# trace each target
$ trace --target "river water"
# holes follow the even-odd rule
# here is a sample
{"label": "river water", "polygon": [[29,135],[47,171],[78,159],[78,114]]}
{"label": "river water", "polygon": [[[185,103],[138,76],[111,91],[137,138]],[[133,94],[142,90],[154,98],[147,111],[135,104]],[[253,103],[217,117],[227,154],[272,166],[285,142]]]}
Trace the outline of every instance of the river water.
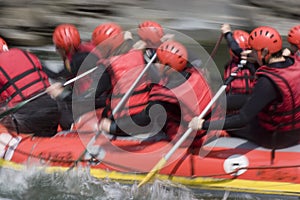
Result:
{"label": "river water", "polygon": [[[99,180],[91,177],[87,170],[83,169],[71,171],[67,173],[54,173],[48,174],[43,171],[32,168],[21,171],[17,171],[10,169],[0,168],[0,200],[143,200],[155,200],[159,199],[166,200],[210,200],[227,199],[241,199],[245,200],[252,199],[288,199],[295,200],[300,198],[296,197],[276,196],[240,193],[235,193],[223,191],[212,191],[188,188],[181,185],[174,185],[168,182],[155,181],[154,184],[149,184],[137,190],[137,184],[130,185],[108,180]],[[47,47],[43,48],[28,48],[35,53],[48,65],[59,68],[60,63],[59,58],[52,47]],[[226,61],[228,54],[226,51],[226,45],[222,43],[215,58],[217,66],[221,69]],[[214,44],[203,46],[210,52]]]}
{"label": "river water", "polygon": [[296,197],[276,196],[252,194],[240,193],[231,193],[223,191],[212,191],[193,189],[187,188],[181,185],[174,185],[168,182],[155,181],[153,184],[149,184],[137,190],[137,184],[130,185],[108,180],[99,180],[91,177],[87,171],[83,169],[71,171],[67,173],[53,173],[49,174],[39,169],[39,170],[32,168],[21,171],[17,171],[2,168],[0,171],[0,199],[3,200],[159,200],[157,199],[166,200],[220,200],[229,195],[228,200],[238,199],[243,200],[259,199],[264,200],[279,200],[283,199],[294,200],[300,199]]}

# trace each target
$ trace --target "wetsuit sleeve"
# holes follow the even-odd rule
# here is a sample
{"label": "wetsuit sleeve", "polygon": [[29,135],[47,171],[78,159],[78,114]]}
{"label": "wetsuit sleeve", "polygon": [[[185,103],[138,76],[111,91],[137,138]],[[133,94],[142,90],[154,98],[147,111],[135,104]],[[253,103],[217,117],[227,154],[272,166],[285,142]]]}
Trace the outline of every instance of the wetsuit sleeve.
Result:
{"label": "wetsuit sleeve", "polygon": [[[126,131],[129,132],[134,135],[135,134],[145,133],[152,132],[157,132],[161,130],[161,127],[163,127],[165,122],[164,117],[165,119],[165,114],[171,111],[176,113],[178,108],[177,108],[175,104],[159,101],[151,101],[143,111],[131,117],[122,118],[112,122],[111,126],[110,131],[111,134],[119,136],[123,136],[128,135],[122,131],[120,127],[126,127]],[[167,112],[159,112],[154,114],[155,116],[151,119],[149,112],[151,112],[150,109],[154,107],[152,106],[160,106]],[[136,127],[132,124],[133,122],[137,125],[141,127],[141,131],[138,131]],[[152,124],[153,125],[147,127],[151,122]],[[153,124],[152,120],[156,121]]]}
{"label": "wetsuit sleeve", "polygon": [[226,106],[227,111],[233,111],[241,109],[242,107],[245,103],[250,95],[246,94],[227,94],[226,98],[227,100],[226,99],[227,104],[227,108]]}
{"label": "wetsuit sleeve", "polygon": [[91,87],[90,85],[90,90],[89,90],[82,94],[78,96],[76,94],[73,98],[71,94],[66,98],[65,96],[64,100],[70,100],[78,102],[83,102],[83,103],[87,101],[95,102],[95,108],[100,108],[105,106],[106,104],[106,99],[111,88],[110,76],[105,67],[101,65],[99,65],[97,69],[90,75],[90,77],[93,81]]}
{"label": "wetsuit sleeve", "polygon": [[[135,125],[139,126],[145,126],[149,124],[151,120],[150,118],[145,111],[142,111],[142,112],[131,117],[128,117],[116,120],[117,121],[112,121],[112,123],[110,129],[110,133],[117,136],[127,136],[130,135],[126,133],[127,132],[133,134],[137,131],[136,130]],[[119,127],[127,127],[126,131],[125,133],[123,130]],[[134,126],[133,124],[134,122],[135,124]],[[132,130],[131,128],[132,126]]]}
{"label": "wetsuit sleeve", "polygon": [[[110,129],[110,133],[114,135],[121,136],[128,135],[122,131],[120,127],[133,127],[135,126],[132,126],[133,121],[136,125],[140,126],[144,126],[148,125],[151,121],[151,119],[149,115],[149,111],[153,105],[158,104],[162,105],[161,104],[160,102],[150,102],[145,109],[141,112],[131,117],[127,117],[120,119],[116,121],[112,121],[111,127]],[[129,132],[133,132],[136,130],[132,129],[134,130],[126,130]]]}
{"label": "wetsuit sleeve", "polygon": [[102,95],[104,92],[109,91],[112,89],[111,80],[110,75],[107,69],[102,65],[99,65],[95,73],[94,72],[92,77],[94,82],[97,83],[96,94],[95,93],[96,98]]}
{"label": "wetsuit sleeve", "polygon": [[244,49],[240,48],[239,44],[234,40],[232,32],[229,32],[225,34],[225,38],[227,42],[228,47],[229,47],[236,56],[240,57],[240,55],[243,50]]}
{"label": "wetsuit sleeve", "polygon": [[[112,88],[110,76],[107,70],[103,68],[105,67],[103,66],[99,66],[102,67],[103,73],[101,73],[101,76],[99,82],[97,82],[97,85],[95,95],[95,106],[96,108],[100,108],[106,106],[106,99],[109,98],[109,94]],[[96,80],[98,80],[97,78]]]}
{"label": "wetsuit sleeve", "polygon": [[99,59],[95,54],[88,52],[77,52],[79,53],[75,53],[72,57],[72,61],[71,59],[70,65],[72,73],[72,74],[76,75],[78,73],[79,69],[83,69],[85,71],[86,69],[86,71],[95,67],[96,66]]}
{"label": "wetsuit sleeve", "polygon": [[279,92],[276,87],[271,80],[266,77],[260,77],[257,83],[254,88],[252,95],[250,96],[248,100],[240,110],[239,114],[234,115],[226,117],[225,122],[223,120],[205,121],[203,125],[203,129],[206,130],[209,128],[212,129],[219,129],[221,128],[223,123],[225,124],[224,125],[222,129],[227,130],[229,129],[240,128],[244,126],[248,123],[265,107],[270,103],[279,97]]}

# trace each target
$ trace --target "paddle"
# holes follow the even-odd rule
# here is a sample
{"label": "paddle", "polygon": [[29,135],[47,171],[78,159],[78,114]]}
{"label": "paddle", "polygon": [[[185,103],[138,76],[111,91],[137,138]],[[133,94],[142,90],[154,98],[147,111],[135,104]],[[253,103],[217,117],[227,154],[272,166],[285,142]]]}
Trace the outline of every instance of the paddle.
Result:
{"label": "paddle", "polygon": [[[149,181],[167,162],[174,153],[186,139],[193,131],[193,129],[189,128],[175,144],[167,154],[157,163],[145,177],[138,185],[138,189],[140,187]],[[201,113],[198,117],[199,119],[203,119],[204,117],[216,101],[225,90],[227,86],[230,82],[234,80],[234,78],[237,74],[237,73],[243,66],[243,65],[247,62],[242,60],[237,69],[226,79],[224,83],[219,89],[215,95]]]}
{"label": "paddle", "polygon": [[218,49],[221,43],[224,36],[224,34],[221,34],[218,39],[211,53],[210,54],[209,58],[207,60],[204,65],[204,69],[205,68],[211,59],[215,57],[213,56],[215,56]]}
{"label": "paddle", "polygon": [[144,75],[151,66],[151,65],[156,58],[156,52],[152,57],[150,61],[147,64],[143,70],[132,85],[122,98],[121,101],[120,101],[112,112],[112,115],[115,115],[120,109],[128,99],[131,94],[138,84]]}
{"label": "paddle", "polygon": [[[48,92],[44,91],[40,93],[20,103],[13,107],[8,109],[0,114],[0,119],[6,116],[7,115],[15,112],[21,108],[28,103],[34,100],[47,93]],[[96,70],[98,66],[95,67],[79,75],[74,78],[67,81],[62,85],[65,86],[66,86],[87,75]]]}
{"label": "paddle", "polygon": [[[128,99],[131,94],[138,84],[144,75],[151,66],[157,55],[156,53],[155,53],[147,64],[143,70],[137,78],[132,85],[125,94],[117,105],[113,110],[112,112],[112,116],[114,116],[121,108]],[[88,150],[87,148],[90,144],[94,143],[99,136],[101,132],[101,131],[102,130],[98,131],[97,132],[90,141],[89,141],[87,146],[84,150],[80,155],[76,161],[75,160],[73,164],[70,168],[66,171],[69,171],[75,167],[80,160],[82,160],[82,159],[87,152]]]}

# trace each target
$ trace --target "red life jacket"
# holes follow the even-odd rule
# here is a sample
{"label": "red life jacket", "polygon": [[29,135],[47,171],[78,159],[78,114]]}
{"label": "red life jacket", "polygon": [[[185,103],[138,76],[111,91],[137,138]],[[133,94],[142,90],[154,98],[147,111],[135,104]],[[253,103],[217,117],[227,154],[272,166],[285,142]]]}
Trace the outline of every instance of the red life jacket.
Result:
{"label": "red life jacket", "polygon": [[300,128],[300,90],[299,86],[300,68],[300,62],[295,62],[294,64],[288,67],[282,68],[272,68],[267,66],[263,66],[255,73],[259,76],[265,76],[272,80],[279,90],[281,95],[281,99],[273,102],[258,115],[260,123],[266,130],[273,131],[288,131],[298,129]]}
{"label": "red life jacket", "polygon": [[[255,80],[255,72],[256,70],[253,65],[246,64],[241,70],[239,70],[233,81],[229,84],[228,85],[226,89],[226,93],[233,94],[247,94],[252,93],[252,90],[254,86]],[[237,63],[233,61],[231,61],[225,69],[224,74],[224,80],[225,80],[230,77],[230,74],[238,69]]]}
{"label": "red life jacket", "polygon": [[42,70],[42,66],[38,58],[34,55],[30,53],[16,48],[11,48],[8,52],[4,52],[0,54],[0,93],[1,99],[7,102],[9,106],[12,106],[31,97],[40,92],[44,90],[49,86],[48,77]]}
{"label": "red life jacket", "polygon": [[[149,101],[161,101],[168,102],[174,104],[179,104],[181,111],[181,117],[185,123],[180,123],[185,127],[181,127],[178,132],[183,133],[187,129],[187,125],[193,117],[200,115],[200,114],[211,100],[212,96],[210,88],[206,80],[201,73],[196,70],[196,69],[192,67],[185,70],[190,73],[190,77],[182,84],[174,88],[170,88],[162,87],[159,85],[154,85],[151,91]],[[176,133],[171,130],[167,133],[172,139]],[[197,135],[201,135],[204,131],[198,131]]]}
{"label": "red life jacket", "polygon": [[[113,88],[110,105],[111,111],[115,108],[125,94],[130,88],[134,82],[143,70],[145,66],[145,64],[143,56],[143,52],[139,50],[131,50],[127,53],[110,58],[112,88]],[[144,76],[129,98],[125,105],[121,109],[114,117],[115,119],[126,115],[127,116],[133,115],[139,113],[144,109],[148,102],[150,89],[150,81]]]}

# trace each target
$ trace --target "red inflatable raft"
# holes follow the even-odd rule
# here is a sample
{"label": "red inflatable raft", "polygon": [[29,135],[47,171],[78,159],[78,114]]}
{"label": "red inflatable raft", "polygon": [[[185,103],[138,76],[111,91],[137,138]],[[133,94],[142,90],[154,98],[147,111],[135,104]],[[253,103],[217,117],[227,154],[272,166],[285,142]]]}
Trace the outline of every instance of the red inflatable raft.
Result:
{"label": "red inflatable raft", "polygon": [[[79,166],[83,166],[90,170],[91,175],[98,178],[105,178],[132,183],[139,183],[153,167],[170,149],[175,144],[154,137],[150,138],[144,137],[135,138],[127,137],[120,137],[112,140],[109,135],[102,133],[94,141],[97,130],[95,119],[90,119],[85,121],[83,126],[79,127],[80,131],[74,131],[59,133],[55,136],[50,138],[41,138],[23,134],[10,133],[3,127],[0,131],[0,166],[17,169],[24,167],[35,166],[45,167],[49,171],[75,169]],[[300,144],[284,149],[276,150],[273,157],[270,149],[263,148],[243,139],[226,137],[215,137],[215,139],[207,142],[201,147],[193,148],[184,145],[178,149],[155,177],[163,180],[167,180],[189,186],[204,189],[238,191],[271,194],[281,194],[300,196]]]}

